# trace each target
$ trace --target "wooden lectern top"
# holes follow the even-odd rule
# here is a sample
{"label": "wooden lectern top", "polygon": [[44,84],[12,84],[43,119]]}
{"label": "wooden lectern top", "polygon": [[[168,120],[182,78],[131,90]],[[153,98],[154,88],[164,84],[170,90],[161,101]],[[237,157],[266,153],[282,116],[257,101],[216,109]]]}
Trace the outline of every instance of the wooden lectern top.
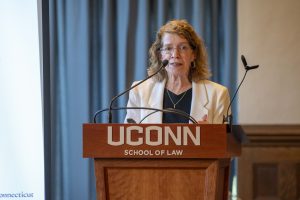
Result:
{"label": "wooden lectern top", "polygon": [[227,132],[228,128],[227,125],[217,124],[205,124],[201,125],[197,124],[83,124],[83,157],[98,158],[211,158],[229,158],[240,155],[241,151],[241,146],[239,142],[235,140],[232,133]]}

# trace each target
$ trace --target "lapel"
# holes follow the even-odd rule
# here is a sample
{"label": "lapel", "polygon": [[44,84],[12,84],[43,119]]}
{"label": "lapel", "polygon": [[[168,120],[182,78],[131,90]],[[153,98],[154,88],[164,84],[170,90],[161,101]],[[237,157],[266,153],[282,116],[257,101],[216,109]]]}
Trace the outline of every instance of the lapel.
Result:
{"label": "lapel", "polygon": [[207,90],[204,81],[197,82],[199,83],[192,82],[192,94],[191,111],[190,115],[196,119],[197,121],[201,121],[204,116],[207,115],[207,119],[210,119],[210,116],[208,116],[208,110],[206,107],[209,102]]}
{"label": "lapel", "polygon": [[[207,91],[204,80],[197,83],[193,82],[192,83],[192,94],[191,111],[190,115],[198,121],[201,121],[204,116],[207,115],[207,119],[209,120],[210,118],[207,107],[206,107],[209,102],[209,100]],[[166,82],[166,80],[162,81],[164,82],[156,82],[152,90],[147,91],[145,92],[150,92],[149,96],[148,107],[160,109],[162,109],[163,105],[163,100],[164,90]],[[146,118],[145,123],[162,123],[162,112],[157,112],[153,114]],[[149,114],[150,113],[154,111],[145,111],[145,115]]]}
{"label": "lapel", "polygon": [[[155,83],[153,89],[148,92],[150,92],[148,104],[148,107],[160,109],[163,109],[163,102],[164,90],[166,82],[166,80],[163,80],[165,81]],[[157,112],[154,114],[150,115],[147,119],[148,122],[155,123],[162,123],[162,112]],[[148,115],[150,113],[154,111],[147,111]]]}

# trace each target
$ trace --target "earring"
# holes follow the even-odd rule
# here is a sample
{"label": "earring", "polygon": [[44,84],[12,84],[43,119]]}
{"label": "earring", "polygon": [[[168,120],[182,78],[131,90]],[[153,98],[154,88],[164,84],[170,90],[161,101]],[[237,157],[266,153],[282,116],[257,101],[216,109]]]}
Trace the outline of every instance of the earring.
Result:
{"label": "earring", "polygon": [[192,61],[191,64],[191,68],[194,69],[196,68],[195,63],[195,61]]}

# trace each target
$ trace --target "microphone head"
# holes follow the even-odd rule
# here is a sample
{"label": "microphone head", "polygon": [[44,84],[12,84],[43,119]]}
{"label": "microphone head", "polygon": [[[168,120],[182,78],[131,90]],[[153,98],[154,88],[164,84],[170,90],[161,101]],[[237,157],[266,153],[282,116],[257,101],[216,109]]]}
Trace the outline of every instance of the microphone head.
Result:
{"label": "microphone head", "polygon": [[165,67],[168,65],[169,61],[167,60],[163,60],[162,62],[162,66]]}
{"label": "microphone head", "polygon": [[241,55],[241,59],[243,64],[246,69],[247,66],[247,62],[244,56],[245,55]]}
{"label": "microphone head", "polygon": [[247,62],[244,55],[241,55],[241,59],[245,69],[246,70],[248,71],[249,70],[255,69],[259,67],[259,65],[251,66],[249,66],[248,67]]}
{"label": "microphone head", "polygon": [[259,65],[256,65],[252,66],[246,66],[245,68],[246,70],[250,70],[255,69],[259,67]]}

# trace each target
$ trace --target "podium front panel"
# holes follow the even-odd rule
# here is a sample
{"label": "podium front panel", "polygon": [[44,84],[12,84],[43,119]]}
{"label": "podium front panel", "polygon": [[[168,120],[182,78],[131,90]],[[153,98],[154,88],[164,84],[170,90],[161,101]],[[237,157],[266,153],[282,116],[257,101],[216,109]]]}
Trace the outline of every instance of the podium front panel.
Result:
{"label": "podium front panel", "polygon": [[189,200],[216,200],[227,199],[228,193],[228,179],[229,159],[204,159],[202,160],[196,159],[124,159],[95,159],[95,169],[97,180],[97,189],[98,199],[106,199],[115,200],[120,199],[141,200]]}
{"label": "podium front panel", "polygon": [[226,158],[239,154],[239,144],[234,139],[231,133],[227,133],[226,125],[206,125],[182,124],[140,124],[136,125],[128,124],[83,124],[83,157],[102,158]]}

